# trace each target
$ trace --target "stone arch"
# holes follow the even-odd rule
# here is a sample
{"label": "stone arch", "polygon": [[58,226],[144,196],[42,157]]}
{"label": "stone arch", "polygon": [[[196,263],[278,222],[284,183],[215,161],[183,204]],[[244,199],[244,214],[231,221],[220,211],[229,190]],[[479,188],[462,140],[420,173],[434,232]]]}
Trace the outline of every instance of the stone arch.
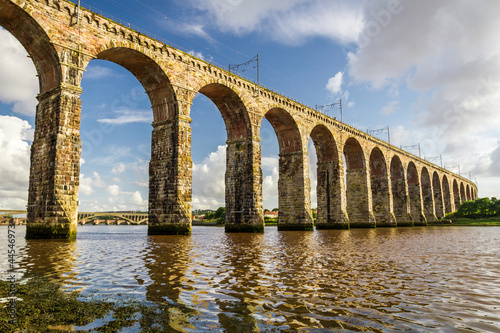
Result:
{"label": "stone arch", "polygon": [[452,200],[451,196],[450,187],[449,181],[446,175],[443,175],[442,184],[443,201],[444,207],[444,213],[447,214],[453,212],[452,204]]}
{"label": "stone arch", "polygon": [[391,198],[391,192],[389,184],[389,178],[387,164],[384,156],[381,150],[377,147],[372,149],[369,160],[371,185],[372,205],[377,227],[391,227],[396,226],[396,221],[393,212]]}
{"label": "stone arch", "polygon": [[426,219],[423,213],[422,197],[420,179],[417,169],[414,163],[410,162],[407,168],[407,176],[408,190],[410,202],[410,211],[413,221],[413,225],[426,225]]}
{"label": "stone arch", "polygon": [[443,218],[445,214],[444,199],[444,195],[440,178],[437,172],[438,171],[434,171],[432,178],[432,183],[434,199],[435,211],[436,217],[439,219]]}
{"label": "stone arch", "polygon": [[228,140],[236,140],[248,137],[252,135],[252,130],[248,112],[246,107],[240,97],[235,91],[228,87],[219,83],[209,83],[199,89],[199,92],[209,98],[218,108],[225,122]]}
{"label": "stone arch", "polygon": [[155,123],[162,122],[177,116],[178,110],[176,107],[176,95],[169,79],[158,63],[154,59],[143,53],[129,48],[110,46],[97,54],[95,58],[113,62],[125,68],[129,71],[137,78],[144,88],[150,100],[153,111],[153,118]]}
{"label": "stone arch", "polygon": [[355,138],[350,137],[345,142],[343,151],[346,165],[345,177],[346,187],[346,197],[347,211],[351,227],[375,227],[375,218],[371,209],[371,199],[369,195],[371,191],[368,187],[368,175],[364,152],[359,142]]}
{"label": "stone arch", "polygon": [[337,145],[331,132],[323,125],[316,125],[311,132],[310,136],[314,143],[316,149],[317,159],[317,186],[318,210],[316,224],[316,229],[345,228],[349,228],[346,211],[342,208],[342,185],[343,167],[339,163],[339,157]]}
{"label": "stone arch", "polygon": [[24,46],[31,58],[36,68],[39,80],[39,90],[41,95],[59,86],[62,80],[62,73],[58,53],[55,47],[51,42],[49,37],[44,29],[25,11],[10,1],[0,1],[0,25],[8,31]]}
{"label": "stone arch", "polygon": [[460,198],[462,203],[466,201],[467,200],[466,198],[465,187],[463,182],[460,182]]}
{"label": "stone arch", "polygon": [[432,221],[433,223],[436,219],[435,214],[434,200],[432,183],[428,169],[424,166],[421,171],[421,188],[422,194],[423,208],[426,219],[428,222]]}
{"label": "stone arch", "polygon": [[[60,56],[65,56],[66,51],[63,47],[54,45],[45,29],[26,11],[13,2],[0,0],[0,25],[12,34],[23,46],[32,60],[36,69],[39,82],[39,91],[36,115],[34,140],[31,149],[31,157],[28,201],[26,238],[76,238],[76,219],[78,200],[80,147],[79,124],[78,120],[80,109],[79,99],[80,91],[64,74]],[[64,70],[78,76],[78,69],[73,68],[68,71]],[[78,60],[74,66],[78,67]]]}
{"label": "stone arch", "polygon": [[468,183],[466,186],[466,198],[468,201],[472,200],[472,198],[469,185]]}
{"label": "stone arch", "polygon": [[278,230],[313,230],[313,224],[312,215],[310,207],[310,186],[308,172],[308,158],[303,148],[301,134],[295,119],[286,110],[276,107],[271,109],[265,114],[265,118],[270,122],[277,136],[280,153],[279,154],[279,169],[278,192],[279,196],[278,203],[279,208],[278,225]]}
{"label": "stone arch", "polygon": [[224,121],[227,134],[225,189],[225,199],[226,217],[225,228],[226,232],[256,231],[264,232],[264,224],[262,202],[262,177],[260,173],[256,173],[254,168],[260,169],[260,144],[252,133],[252,126],[247,108],[238,94],[228,86],[218,83],[208,83],[197,91],[209,98],[216,106],[220,112]]}
{"label": "stone arch", "polygon": [[190,140],[189,121],[179,116],[186,107],[177,101],[177,95],[166,74],[156,60],[145,54],[136,50],[124,47],[117,47],[113,42],[108,45],[103,45],[95,57],[99,59],[115,63],[123,67],[136,77],[146,91],[152,107],[153,117],[153,126],[151,146],[151,158],[149,168],[149,221],[148,234],[189,234],[191,230],[191,179]]}
{"label": "stone arch", "polygon": [[398,226],[413,226],[411,218],[409,214],[409,203],[408,192],[405,179],[405,171],[403,165],[399,156],[395,155],[391,160],[390,169],[391,186],[393,202],[393,210],[396,220]]}
{"label": "stone arch", "polygon": [[455,204],[455,210],[457,210],[462,202],[461,199],[458,183],[456,179],[454,179],[453,182],[453,193]]}

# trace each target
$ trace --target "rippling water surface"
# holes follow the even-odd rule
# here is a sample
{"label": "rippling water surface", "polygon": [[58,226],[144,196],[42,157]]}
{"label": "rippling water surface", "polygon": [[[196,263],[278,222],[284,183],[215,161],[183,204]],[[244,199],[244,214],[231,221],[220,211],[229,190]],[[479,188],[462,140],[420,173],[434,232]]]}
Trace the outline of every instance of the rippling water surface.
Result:
{"label": "rippling water surface", "polygon": [[[82,297],[96,296],[119,301],[125,299],[185,306],[196,311],[183,326],[185,331],[203,332],[208,331],[248,332],[267,331],[342,332],[359,331],[390,332],[410,331],[425,332],[500,332],[500,227],[428,227],[376,229],[330,230],[307,232],[278,232],[275,227],[266,227],[265,234],[225,234],[222,227],[194,227],[192,236],[147,236],[147,226],[79,226],[77,242],[24,240],[24,227],[16,227],[17,264],[19,277],[43,276],[57,282],[63,282],[68,290],[82,290]],[[7,259],[7,227],[0,227],[0,250]],[[2,279],[8,269],[6,260],[0,260]]]}

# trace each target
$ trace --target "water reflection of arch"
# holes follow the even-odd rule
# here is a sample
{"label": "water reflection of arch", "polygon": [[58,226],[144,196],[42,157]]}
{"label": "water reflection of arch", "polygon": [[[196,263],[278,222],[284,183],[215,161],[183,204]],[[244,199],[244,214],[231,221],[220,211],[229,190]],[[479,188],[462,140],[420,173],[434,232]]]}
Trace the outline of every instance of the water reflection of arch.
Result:
{"label": "water reflection of arch", "polygon": [[26,239],[25,252],[19,264],[20,271],[24,272],[24,278],[42,278],[49,282],[65,284],[70,283],[72,279],[79,274],[75,271],[75,266],[77,259],[77,245],[75,241],[61,240],[46,240]]}
{"label": "water reflection of arch", "polygon": [[257,321],[253,315],[261,302],[266,296],[269,291],[266,286],[269,276],[267,269],[269,265],[273,265],[276,258],[267,253],[266,235],[260,234],[236,234],[225,234],[221,246],[218,250],[220,261],[216,274],[219,280],[213,283],[211,287],[224,296],[216,297],[214,301],[219,310],[218,318],[220,326],[228,332],[257,332]]}
{"label": "water reflection of arch", "polygon": [[186,271],[192,262],[191,258],[191,254],[193,247],[191,236],[179,236],[173,235],[171,236],[149,236],[147,244],[148,253],[145,257],[145,265],[152,283],[146,287],[146,299],[151,302],[160,303],[168,302],[173,303],[179,303],[179,299],[185,284],[189,284],[189,281],[185,281]]}

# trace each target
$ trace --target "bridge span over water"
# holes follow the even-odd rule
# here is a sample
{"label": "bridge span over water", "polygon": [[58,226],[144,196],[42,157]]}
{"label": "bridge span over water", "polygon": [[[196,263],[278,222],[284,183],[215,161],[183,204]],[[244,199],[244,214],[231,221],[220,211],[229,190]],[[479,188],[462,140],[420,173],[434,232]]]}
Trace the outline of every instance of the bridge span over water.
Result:
{"label": "bridge span over water", "polygon": [[[130,224],[147,224],[149,216],[147,213],[121,212],[78,212],[77,223],[82,224],[93,222],[94,224],[105,223]],[[0,210],[0,219],[4,219],[10,216],[19,215],[26,215],[28,211],[16,210]],[[96,221],[98,217],[114,217],[115,221],[108,222],[110,220],[100,220]]]}
{"label": "bridge span over water", "polygon": [[0,0],[0,24],[13,34],[27,50],[36,67],[40,84],[34,140],[32,146],[28,209],[27,238],[74,238],[76,233],[81,145],[79,132],[81,113],[81,79],[91,59],[102,59],[114,62],[129,70],[142,84],[150,100],[153,114],[149,190],[149,234],[189,234],[191,230],[192,175],[190,109],[195,94],[202,94],[211,99],[218,108],[224,120],[227,132],[226,193],[226,232],[262,232],[264,228],[260,134],[261,123],[265,117],[274,128],[279,144],[279,206],[278,229],[283,230],[311,230],[313,226],[310,198],[309,157],[307,145],[310,136],[314,142],[318,159],[317,169],[318,181],[317,189],[318,205],[316,228],[385,227],[423,225],[453,211],[462,201],[477,198],[477,187],[473,182],[292,100],[116,22],[64,0]]}

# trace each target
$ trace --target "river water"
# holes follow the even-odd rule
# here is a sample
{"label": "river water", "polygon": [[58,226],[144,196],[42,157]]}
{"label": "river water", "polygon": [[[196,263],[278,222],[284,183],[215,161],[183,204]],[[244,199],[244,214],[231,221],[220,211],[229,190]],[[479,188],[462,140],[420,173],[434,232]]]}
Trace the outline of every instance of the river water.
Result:
{"label": "river water", "polygon": [[[147,236],[147,226],[86,226],[78,226],[77,242],[24,240],[25,227],[16,227],[17,273],[19,278],[41,277],[64,284],[68,290],[81,290],[83,297],[100,297],[119,301],[127,299],[158,303],[165,302],[194,310],[182,327],[187,332],[223,331],[232,332],[277,332],[281,331],[330,332],[370,331],[377,332],[500,332],[500,227],[426,227],[377,229],[319,230],[312,232],[278,232],[276,227],[266,227],[265,234],[227,234],[220,227],[193,227],[192,236]],[[1,278],[5,280],[7,268],[7,227],[0,227],[0,250],[6,260],[0,260]],[[141,331],[137,325],[125,331]]]}

